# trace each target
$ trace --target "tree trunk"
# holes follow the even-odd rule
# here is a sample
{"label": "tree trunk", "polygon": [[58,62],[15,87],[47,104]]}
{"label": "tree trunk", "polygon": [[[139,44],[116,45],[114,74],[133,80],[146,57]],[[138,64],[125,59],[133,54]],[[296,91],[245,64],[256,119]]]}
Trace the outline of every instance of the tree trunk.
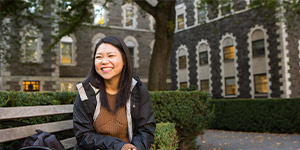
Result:
{"label": "tree trunk", "polygon": [[150,64],[148,80],[148,89],[151,90],[166,90],[167,88],[167,83],[166,83],[168,68],[168,63],[169,63],[171,47],[173,43],[174,30],[175,24],[175,0],[173,1],[164,1],[160,3],[156,6],[156,12],[154,17],[156,21],[155,38],[155,42]]}

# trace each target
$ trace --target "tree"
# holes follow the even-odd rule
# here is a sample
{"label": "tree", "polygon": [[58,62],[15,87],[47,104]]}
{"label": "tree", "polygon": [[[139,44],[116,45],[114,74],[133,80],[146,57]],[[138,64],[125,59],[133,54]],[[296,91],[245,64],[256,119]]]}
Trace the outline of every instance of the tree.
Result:
{"label": "tree", "polygon": [[[134,0],[141,8],[150,14],[154,17],[156,21],[155,40],[154,48],[150,64],[149,73],[149,82],[148,82],[150,90],[165,90],[167,87],[166,81],[170,52],[173,40],[174,31],[175,23],[175,4],[176,0],[158,1],[157,5],[153,6],[145,0]],[[63,27],[58,31],[57,35],[53,37],[55,40],[48,49],[52,47],[64,36],[74,32],[80,28],[83,24],[87,22],[91,22],[92,14],[89,10],[92,9],[91,0],[78,0],[70,2],[69,11],[58,11],[56,15],[61,17],[58,23]],[[36,20],[33,18],[41,17],[40,14],[42,13],[39,8],[41,5],[38,4],[36,0],[27,0],[22,1],[16,0],[4,0],[0,2],[0,12],[1,24],[4,18],[9,17],[13,18],[14,23],[16,24],[25,18],[33,22]],[[113,2],[110,0],[105,0],[104,6],[106,6],[106,3]],[[67,7],[65,6],[61,6],[65,3],[59,3],[59,7]],[[5,48],[1,48],[1,52],[5,52]],[[1,30],[2,36],[5,31]],[[64,0],[61,2],[68,2],[68,0]],[[47,2],[45,1],[41,1],[42,3]],[[55,1],[50,1],[53,3]]]}
{"label": "tree", "polygon": [[164,90],[168,87],[166,83],[168,66],[170,55],[171,47],[173,43],[174,30],[175,26],[175,6],[176,0],[158,1],[157,5],[155,6],[150,5],[146,0],[134,0],[141,8],[150,14],[154,17],[156,21],[155,34],[155,42],[150,64],[149,73],[148,80],[149,78],[148,85],[149,90]]}

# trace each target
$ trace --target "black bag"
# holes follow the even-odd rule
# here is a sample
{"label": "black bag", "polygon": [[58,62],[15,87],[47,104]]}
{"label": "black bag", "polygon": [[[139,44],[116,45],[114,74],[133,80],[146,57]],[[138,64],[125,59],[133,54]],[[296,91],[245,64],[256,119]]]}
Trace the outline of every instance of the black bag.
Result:
{"label": "black bag", "polygon": [[65,150],[62,144],[57,140],[55,135],[51,134],[48,133],[40,130],[36,130],[37,133],[32,135],[32,136],[27,137],[24,142],[22,146],[21,150],[30,149],[46,149],[48,148],[56,150]]}

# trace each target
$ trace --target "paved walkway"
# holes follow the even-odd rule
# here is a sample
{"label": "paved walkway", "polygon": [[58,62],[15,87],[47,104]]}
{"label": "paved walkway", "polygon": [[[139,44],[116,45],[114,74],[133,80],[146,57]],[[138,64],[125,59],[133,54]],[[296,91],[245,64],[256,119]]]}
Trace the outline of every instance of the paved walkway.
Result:
{"label": "paved walkway", "polygon": [[277,134],[263,133],[241,132],[236,132],[217,130],[206,130],[203,138],[197,137],[197,144],[201,145],[201,150],[300,150],[300,134]]}

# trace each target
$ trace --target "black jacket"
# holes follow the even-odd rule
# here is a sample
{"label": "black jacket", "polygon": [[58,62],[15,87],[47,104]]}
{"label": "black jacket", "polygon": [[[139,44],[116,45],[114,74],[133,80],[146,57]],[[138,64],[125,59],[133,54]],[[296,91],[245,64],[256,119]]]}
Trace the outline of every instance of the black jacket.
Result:
{"label": "black jacket", "polygon": [[[101,149],[120,150],[125,143],[125,142],[118,138],[110,136],[104,136],[96,132],[96,131],[93,125],[95,119],[98,115],[100,111],[99,92],[89,83],[84,82],[77,85],[78,93],[74,105],[73,119],[74,129],[75,135],[77,140],[77,144],[74,149]],[[154,114],[148,91],[143,83],[136,77],[134,77],[133,80],[130,99],[126,105],[126,113],[127,117],[129,138],[132,144],[135,145],[138,150],[143,150],[150,149],[150,145],[154,142],[154,133],[156,125],[155,121]],[[97,101],[96,94],[98,98]]]}

